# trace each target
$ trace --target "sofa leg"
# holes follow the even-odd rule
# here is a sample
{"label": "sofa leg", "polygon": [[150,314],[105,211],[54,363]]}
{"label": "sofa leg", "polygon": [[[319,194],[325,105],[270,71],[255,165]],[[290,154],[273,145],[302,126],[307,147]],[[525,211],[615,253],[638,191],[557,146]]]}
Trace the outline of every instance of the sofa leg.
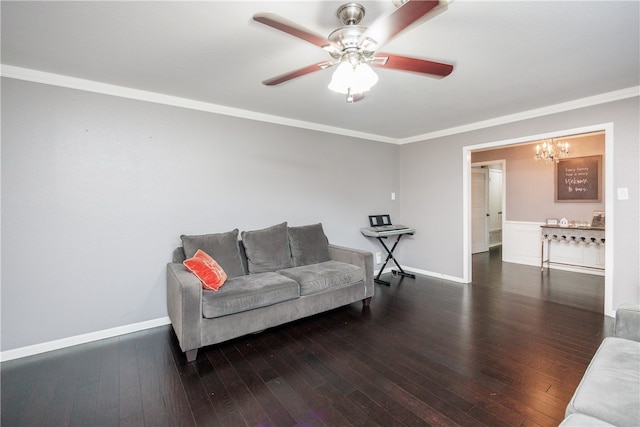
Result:
{"label": "sofa leg", "polygon": [[371,299],[373,298],[369,297],[367,298],[366,298],[362,300],[363,306],[364,307],[369,307],[370,305]]}
{"label": "sofa leg", "polygon": [[185,355],[188,362],[192,362],[196,360],[197,354],[198,349],[194,349],[185,352]]}

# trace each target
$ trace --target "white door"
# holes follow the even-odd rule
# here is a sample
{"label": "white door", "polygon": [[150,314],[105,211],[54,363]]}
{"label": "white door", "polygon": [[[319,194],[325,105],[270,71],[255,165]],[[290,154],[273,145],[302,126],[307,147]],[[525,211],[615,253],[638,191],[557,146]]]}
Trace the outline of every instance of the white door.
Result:
{"label": "white door", "polygon": [[502,226],[502,219],[503,177],[502,170],[499,170],[490,168],[489,171],[489,232],[490,236],[489,239],[490,245],[499,244],[502,240],[501,236]]}
{"label": "white door", "polygon": [[472,223],[472,254],[481,252],[485,252],[489,250],[488,213],[487,204],[488,182],[488,169],[484,168],[473,167],[471,173],[471,185],[472,195],[471,199]]}

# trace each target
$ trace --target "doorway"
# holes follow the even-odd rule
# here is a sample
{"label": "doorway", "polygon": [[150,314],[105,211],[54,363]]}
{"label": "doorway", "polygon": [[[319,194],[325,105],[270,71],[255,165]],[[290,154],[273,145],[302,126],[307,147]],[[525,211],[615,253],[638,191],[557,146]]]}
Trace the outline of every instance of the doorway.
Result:
{"label": "doorway", "polygon": [[503,216],[503,206],[505,206],[505,182],[503,178],[503,173],[505,169],[505,160],[497,160],[499,161],[473,163],[471,175],[471,204],[472,226],[472,254],[485,252],[502,244]]}
{"label": "doorway", "polygon": [[[607,123],[598,125],[569,129],[493,142],[471,145],[463,147],[463,255],[463,280],[469,284],[472,280],[472,203],[471,199],[472,175],[471,152],[490,149],[501,148],[529,143],[533,141],[564,137],[568,135],[573,135],[597,132],[604,132],[605,142],[605,209],[608,226],[605,231],[606,249],[605,254],[605,285],[603,310],[606,315],[611,316],[616,315],[612,304],[614,268],[613,257],[613,227],[614,223],[613,196],[614,192],[613,183],[613,123]],[[505,183],[507,179],[505,175],[504,179]],[[503,216],[507,214],[503,210]]]}
{"label": "doorway", "polygon": [[474,254],[488,251],[489,246],[489,170],[485,167],[472,165],[471,178],[471,202],[472,224],[472,254]]}

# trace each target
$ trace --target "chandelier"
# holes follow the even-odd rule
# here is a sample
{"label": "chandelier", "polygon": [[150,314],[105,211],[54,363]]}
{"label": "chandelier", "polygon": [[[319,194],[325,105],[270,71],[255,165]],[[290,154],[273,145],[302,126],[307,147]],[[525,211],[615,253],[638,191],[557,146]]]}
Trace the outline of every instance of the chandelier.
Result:
{"label": "chandelier", "polygon": [[569,157],[569,143],[565,141],[566,142],[559,141],[554,143],[553,138],[550,142],[545,141],[542,145],[538,144],[536,146],[536,152],[534,156],[534,161],[543,160],[547,163],[551,163],[553,162],[558,163],[560,159]]}

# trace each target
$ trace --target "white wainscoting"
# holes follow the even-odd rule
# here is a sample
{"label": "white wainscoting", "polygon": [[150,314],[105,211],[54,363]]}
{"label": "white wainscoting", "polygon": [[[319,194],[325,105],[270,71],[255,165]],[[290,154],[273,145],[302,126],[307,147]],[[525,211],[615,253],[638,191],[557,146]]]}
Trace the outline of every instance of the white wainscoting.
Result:
{"label": "white wainscoting", "polygon": [[[541,232],[540,227],[543,223],[537,222],[505,221],[503,232],[503,246],[502,251],[503,261],[534,266],[540,266],[541,260]],[[604,270],[596,270],[592,268],[605,268],[605,245],[585,244],[552,241],[550,245],[551,261],[573,265],[567,265],[549,264],[549,268],[566,270],[599,275],[604,275]],[[545,241],[545,249],[544,256],[547,257],[547,245]]]}

